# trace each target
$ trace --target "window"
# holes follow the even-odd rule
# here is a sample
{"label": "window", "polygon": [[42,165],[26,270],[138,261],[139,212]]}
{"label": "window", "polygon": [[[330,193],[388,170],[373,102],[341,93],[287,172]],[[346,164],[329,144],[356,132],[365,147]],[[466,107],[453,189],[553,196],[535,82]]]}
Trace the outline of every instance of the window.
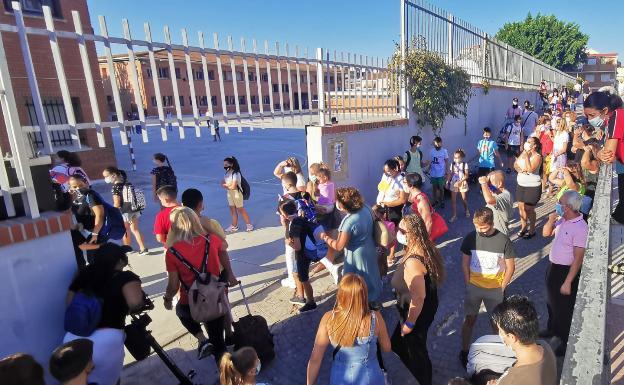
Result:
{"label": "window", "polygon": [[597,59],[595,58],[588,58],[587,61],[587,65],[596,65],[597,63]]}
{"label": "window", "polygon": [[204,107],[208,105],[207,96],[197,96],[198,102],[199,106],[204,106]]}
{"label": "window", "polygon": [[287,102],[285,102],[284,105],[284,110],[290,109],[290,104]]}
{"label": "window", "polygon": [[266,73],[262,73],[261,76],[261,81],[264,82],[268,82],[268,74]]}
{"label": "window", "polygon": [[280,92],[279,91],[279,85],[277,84],[272,84],[272,89],[274,93]]}
{"label": "window", "polygon": [[268,96],[263,96],[263,104],[266,105],[270,105],[270,97]]}
{"label": "window", "polygon": [[175,70],[175,74],[176,78],[179,78],[177,79],[181,78],[181,72],[179,67],[176,67]]}
{"label": "window", "polygon": [[239,105],[245,105],[246,103],[246,97],[244,96],[239,96]]}
{"label": "window", "polygon": [[113,99],[111,95],[107,95],[106,97],[107,101],[107,103],[112,103]]}
{"label": "window", "polygon": [[233,96],[226,96],[226,106],[235,105],[235,97]]}
{"label": "window", "polygon": [[232,73],[229,71],[225,71],[224,73],[224,77],[226,81],[232,81]]}
{"label": "window", "polygon": [[197,70],[193,69],[193,76],[195,80],[204,80],[204,74],[202,70]]}
{"label": "window", "polygon": [[215,80],[215,75],[214,70],[209,70],[208,73],[208,79],[211,80]]}
{"label": "window", "polygon": [[243,76],[243,72],[241,71],[237,71],[236,74],[236,80],[239,81],[243,81],[244,77]]}
{"label": "window", "polygon": [[107,68],[101,68],[101,74],[102,78],[106,78],[108,77],[108,73]]}
{"label": "window", "polygon": [[[21,3],[22,9],[24,14],[29,15],[34,15],[43,16],[43,6],[45,5],[49,6],[52,12],[52,16],[56,18],[61,18],[62,16],[59,3],[59,0],[17,0]],[[4,3],[6,11],[12,12],[13,8],[12,7],[11,0],[5,0]]]}
{"label": "window", "polygon": [[151,99],[151,103],[152,107],[157,107],[157,100],[155,96],[152,96]]}
{"label": "window", "polygon": [[289,88],[288,84],[282,84],[282,91],[285,92],[289,92]]}
{"label": "window", "polygon": [[251,81],[255,81],[256,79],[255,74],[253,73],[248,73],[248,80]]}
{"label": "window", "polygon": [[217,96],[211,96],[211,102],[212,106],[216,107],[218,103]]}
{"label": "window", "polygon": [[152,76],[152,72],[150,68],[147,68],[146,70],[146,74],[147,78],[150,78],[151,80]]}
{"label": "window", "polygon": [[593,74],[588,74],[585,76],[585,80],[586,80],[591,83],[595,81],[595,75]]}
{"label": "window", "polygon": [[169,68],[163,67],[159,67],[158,70],[158,77],[161,79],[167,79],[170,77],[169,72]]}
{"label": "window", "polygon": [[612,74],[601,74],[600,79],[601,82],[608,82],[612,80]]}
{"label": "window", "polygon": [[300,77],[300,82],[303,83],[301,84],[306,83],[307,79],[306,75],[301,74]]}
{"label": "window", "polygon": [[163,101],[163,106],[165,107],[169,107],[173,106],[173,96],[164,96],[162,97]]}
{"label": "window", "polygon": [[280,110],[281,108],[280,104],[278,103],[274,103],[274,109],[276,110]]}
{"label": "window", "polygon": [[184,106],[184,98],[183,96],[179,96],[180,106]]}

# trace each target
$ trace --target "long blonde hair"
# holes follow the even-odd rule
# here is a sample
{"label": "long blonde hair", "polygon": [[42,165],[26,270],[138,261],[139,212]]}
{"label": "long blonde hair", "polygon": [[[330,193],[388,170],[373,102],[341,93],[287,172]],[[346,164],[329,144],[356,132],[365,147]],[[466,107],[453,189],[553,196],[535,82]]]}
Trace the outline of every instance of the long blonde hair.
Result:
{"label": "long blonde hair", "polygon": [[364,322],[369,318],[370,312],[368,305],[367,285],[362,277],[352,273],[348,273],[341,279],[336,297],[336,303],[331,316],[327,324],[328,333],[332,343],[347,347],[353,346]]}
{"label": "long blonde hair", "polygon": [[220,363],[220,385],[243,385],[247,374],[251,369],[255,367],[258,357],[256,351],[251,347],[244,347],[232,353],[227,352],[223,354]]}
{"label": "long blonde hair", "polygon": [[171,210],[170,217],[171,226],[167,237],[166,246],[169,247],[180,241],[191,243],[193,238],[206,234],[200,222],[198,215],[190,208],[182,206],[178,206]]}
{"label": "long blonde hair", "polygon": [[444,261],[439,251],[435,245],[430,239],[424,222],[422,218],[415,214],[405,216],[402,220],[406,228],[407,246],[405,252],[405,256],[421,256],[428,273],[436,286],[444,280],[445,272]]}

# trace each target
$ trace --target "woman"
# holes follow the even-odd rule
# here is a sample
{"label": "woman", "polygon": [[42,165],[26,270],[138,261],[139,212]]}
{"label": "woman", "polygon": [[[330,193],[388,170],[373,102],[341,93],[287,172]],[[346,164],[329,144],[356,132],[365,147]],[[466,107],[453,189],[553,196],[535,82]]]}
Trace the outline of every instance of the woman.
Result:
{"label": "woman", "polygon": [[433,210],[425,193],[421,191],[422,185],[422,177],[418,174],[407,174],[405,179],[409,192],[409,197],[408,199],[411,203],[412,212],[422,218],[428,234],[431,234],[433,220],[432,216]]}
{"label": "woman", "polygon": [[223,356],[220,363],[220,385],[267,385],[256,382],[256,377],[259,373],[261,369],[261,363],[255,350],[251,347],[244,347],[232,353],[226,352]]}
{"label": "woman", "polygon": [[422,218],[413,214],[405,217],[399,224],[398,241],[406,246],[404,255],[400,261],[391,282],[397,298],[397,304],[400,320],[391,338],[393,350],[418,381],[422,385],[432,385],[432,368],[427,349],[427,336],[428,330],[434,319],[438,306],[437,288],[444,278],[445,272],[443,259],[438,250],[429,238]]}
{"label": "woman", "polygon": [[[224,337],[226,317],[222,316],[205,324],[208,334],[208,340],[205,336],[200,324],[191,317],[188,295],[188,290],[192,285],[196,278],[195,274],[179,260],[174,251],[181,257],[198,270],[202,269],[202,262],[206,256],[206,246],[208,253],[206,260],[206,272],[215,276],[220,276],[219,254],[226,253],[225,246],[219,237],[205,232],[196,213],[188,207],[179,206],[173,209],[170,214],[171,228],[166,241],[166,250],[165,262],[168,275],[168,282],[163,299],[166,310],[173,310],[173,298],[179,291],[179,298],[175,311],[182,324],[198,341],[198,359],[204,358],[212,352],[218,367],[222,356],[226,351]],[[221,276],[219,280],[226,280]]]}
{"label": "woman", "polygon": [[381,278],[377,261],[377,252],[373,234],[373,215],[370,209],[365,206],[363,198],[358,190],[353,187],[343,187],[336,190],[336,208],[346,214],[341,223],[338,230],[338,235],[336,239],[331,238],[325,233],[320,234],[321,239],[331,248],[338,252],[345,250],[343,270],[345,274],[354,273],[364,277],[368,291],[368,298],[374,308],[378,305],[382,291]]}
{"label": "woman", "polygon": [[161,187],[166,185],[170,185],[174,187],[177,192],[177,179],[168,158],[165,154],[161,153],[157,153],[153,155],[153,163],[157,166],[153,168],[150,173],[152,176],[152,191],[155,202],[160,202],[157,196],[156,191]]}
{"label": "woman", "polygon": [[[276,166],[274,170],[274,174],[280,181],[285,173],[291,172],[295,173],[297,177],[296,187],[298,191],[302,192],[306,192],[306,183],[304,175],[303,176],[301,165],[296,157],[291,157],[286,160],[281,162]],[[283,186],[284,194],[286,194],[286,188],[287,187]]]}
{"label": "woman", "polygon": [[130,202],[124,202],[124,187],[130,186],[127,183],[127,176],[125,172],[111,166],[104,169],[102,174],[106,183],[112,184],[111,190],[113,201],[113,206],[117,208],[122,212],[126,233],[122,239],[123,245],[131,246],[131,241],[130,234],[133,234],[139,246],[139,254],[144,255],[148,254],[148,250],[145,246],[142,235],[139,228],[139,219],[141,215],[141,211],[132,211]]}
{"label": "woman", "polygon": [[346,274],[340,282],[336,298],[336,303],[333,310],[325,313],[320,322],[307,370],[307,385],[312,385],[316,384],[324,354],[328,346],[333,346],[333,359],[330,377],[330,385],[376,385],[385,383],[384,376],[377,359],[378,344],[383,352],[390,352],[390,341],[384,320],[379,311],[369,311],[366,284],[362,278],[355,274]]}
{"label": "woman", "polygon": [[538,139],[534,137],[531,137],[524,143],[522,152],[516,160],[514,167],[517,173],[517,186],[516,195],[521,222],[521,228],[517,235],[519,238],[530,239],[535,236],[536,216],[535,208],[541,197],[542,190],[540,170],[542,166],[541,145]]}
{"label": "woman", "polygon": [[[79,268],[83,268],[86,264],[84,259],[82,250],[91,250],[97,248],[98,244],[106,241],[106,239],[99,239],[99,232],[104,225],[105,217],[105,210],[102,198],[99,194],[90,188],[87,179],[81,174],[74,174],[69,179],[70,193],[73,199],[71,209],[77,223],[71,231],[71,235],[74,247],[77,263]],[[91,261],[91,254],[90,251],[87,255],[90,263]]]}
{"label": "woman", "polygon": [[239,163],[235,157],[231,156],[224,159],[223,167],[226,173],[224,178],[221,182],[221,186],[227,191],[227,199],[231,215],[232,223],[225,231],[228,232],[234,232],[238,231],[238,214],[241,215],[246,224],[246,231],[249,232],[254,230],[247,212],[245,208],[241,186],[242,176]]}
{"label": "woman", "polygon": [[[555,199],[558,201],[566,190],[572,190],[577,191],[580,195],[584,195],[586,187],[585,181],[581,167],[579,164],[573,161],[568,161],[565,167],[561,168],[558,172],[553,172],[550,177],[550,182],[560,187]],[[556,176],[560,173],[561,177]]]}
{"label": "woman", "polygon": [[[130,249],[126,246],[121,246],[111,243],[105,243],[94,252],[95,256],[92,263],[79,273],[70,285],[67,300],[67,304],[71,303],[75,293],[82,292],[92,293],[102,300],[102,315],[96,330],[87,338],[93,342],[93,358],[94,367],[89,375],[88,382],[103,385],[115,385],[119,382],[124,360],[124,328],[127,314],[140,312],[144,305],[144,295],[139,277],[131,271],[123,271],[128,264],[128,258],[126,254]],[[77,339],[84,338],[68,332],[64,338],[63,343]]]}

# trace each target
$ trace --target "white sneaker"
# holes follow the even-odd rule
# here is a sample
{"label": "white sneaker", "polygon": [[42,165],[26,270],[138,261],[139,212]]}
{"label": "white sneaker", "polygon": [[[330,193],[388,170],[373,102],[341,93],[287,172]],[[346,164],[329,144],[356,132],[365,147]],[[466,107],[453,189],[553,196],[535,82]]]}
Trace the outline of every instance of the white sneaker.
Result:
{"label": "white sneaker", "polygon": [[251,224],[247,224],[246,229],[247,232],[250,232],[254,230],[254,226]]}
{"label": "white sneaker", "polygon": [[283,287],[292,288],[296,288],[296,285],[293,279],[291,278],[286,278],[281,280],[281,284]]}
{"label": "white sneaker", "polygon": [[340,270],[338,265],[334,265],[329,268],[329,271],[333,279],[335,285],[338,285],[338,283],[340,280]]}
{"label": "white sneaker", "polygon": [[236,232],[240,229],[238,227],[230,226],[224,230],[228,233],[232,232]]}

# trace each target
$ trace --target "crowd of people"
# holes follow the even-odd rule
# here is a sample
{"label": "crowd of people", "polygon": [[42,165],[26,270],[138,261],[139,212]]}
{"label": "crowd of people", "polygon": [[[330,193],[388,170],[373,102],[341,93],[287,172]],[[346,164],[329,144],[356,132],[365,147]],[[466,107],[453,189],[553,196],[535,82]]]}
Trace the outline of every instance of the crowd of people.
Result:
{"label": "crowd of people", "polygon": [[[556,357],[565,355],[578,284],[588,237],[588,225],[601,163],[617,162],[621,199],[624,189],[624,112],[621,98],[608,92],[571,95],[567,90],[554,90],[539,114],[527,100],[522,108],[514,97],[496,138],[491,128],[485,127],[475,146],[479,158],[472,166],[465,148],[445,149],[442,137],[435,138],[429,151],[423,152],[423,139],[417,136],[410,137],[408,151],[385,161],[374,206],[368,206],[356,187],[335,187],[330,167],[322,163],[309,164],[307,182],[299,160],[293,156],[275,165],[274,174],[283,185],[275,210],[283,228],[287,276],[281,285],[294,291],[290,301],[303,313],[317,309],[310,277],[326,269],[338,287],[335,305],[322,316],[307,368],[307,385],[316,384],[326,349],[333,349],[330,384],[388,384],[382,352],[394,352],[421,385],[432,385],[433,371],[426,340],[439,305],[438,291],[446,276],[445,261],[435,243],[463,216],[471,221],[475,229],[465,235],[458,250],[465,284],[464,313],[458,357],[466,372],[465,376],[449,380],[449,384],[556,384]],[[143,191],[131,183],[124,171],[112,166],[102,170],[102,177],[111,187],[111,204],[95,191],[76,154],[59,150],[57,163],[51,172],[58,209],[72,211],[76,223],[71,232],[79,271],[68,288],[64,344],[54,351],[49,363],[50,373],[64,384],[118,384],[123,365],[126,316],[144,311],[147,301],[139,277],[126,269],[133,236],[140,254],[149,253],[138,224],[147,203]],[[198,286],[212,284],[201,280],[202,274],[215,277],[214,289],[239,284],[230,262],[226,234],[238,231],[239,215],[249,231],[255,230],[243,203],[250,195],[236,157],[223,159],[224,177],[222,181],[232,220],[225,230],[216,220],[203,215],[204,199],[200,191],[191,187],[179,194],[176,175],[166,154],[154,154],[151,196],[160,209],[154,221],[154,237],[163,245],[168,282],[163,298],[165,310],[174,310],[182,326],[197,339],[197,359],[212,355],[219,370],[221,385],[254,385],[262,364],[257,352],[249,347],[230,352],[233,329],[229,305],[201,308],[197,300]],[[514,275],[517,243],[538,236],[536,208],[539,202],[554,202],[555,209],[542,228],[541,237],[554,237],[545,282],[548,310],[548,326],[540,331],[536,308],[527,296],[505,296]],[[43,370],[29,355],[17,354],[0,361],[0,375],[43,377]],[[397,325],[387,325],[381,312],[384,285],[390,285],[396,298]],[[473,340],[473,329],[483,304],[491,321],[492,333]],[[518,207],[519,229],[514,235],[509,226],[514,217],[514,201]],[[612,215],[613,220],[624,224],[624,203]],[[77,317],[97,307],[97,317],[90,321]],[[480,206],[469,207],[468,194],[479,194]],[[447,219],[443,216],[448,190],[452,210]],[[581,98],[584,114],[576,113]],[[44,382],[16,380],[15,384]],[[458,197],[464,210],[458,213]],[[624,270],[624,266],[613,266],[614,271]],[[431,186],[431,199],[426,191]]]}

